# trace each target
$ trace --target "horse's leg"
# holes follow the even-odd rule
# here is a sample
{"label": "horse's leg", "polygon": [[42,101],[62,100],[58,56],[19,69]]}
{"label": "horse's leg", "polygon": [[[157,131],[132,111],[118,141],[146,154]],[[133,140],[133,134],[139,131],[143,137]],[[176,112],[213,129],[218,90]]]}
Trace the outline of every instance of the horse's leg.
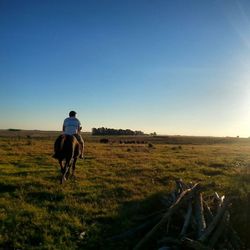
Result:
{"label": "horse's leg", "polygon": [[69,170],[70,164],[70,163],[67,159],[66,161],[63,174],[62,176],[61,183],[62,184],[66,181],[66,177]]}
{"label": "horse's leg", "polygon": [[73,159],[72,168],[72,176],[75,177],[75,170],[77,158],[76,157]]}
{"label": "horse's leg", "polygon": [[68,179],[70,174],[70,169],[72,164],[72,160],[71,159],[68,165],[68,168],[66,174],[66,179]]}
{"label": "horse's leg", "polygon": [[63,163],[62,165],[62,160],[59,160],[59,163],[61,168],[61,172],[63,175],[64,170]]}

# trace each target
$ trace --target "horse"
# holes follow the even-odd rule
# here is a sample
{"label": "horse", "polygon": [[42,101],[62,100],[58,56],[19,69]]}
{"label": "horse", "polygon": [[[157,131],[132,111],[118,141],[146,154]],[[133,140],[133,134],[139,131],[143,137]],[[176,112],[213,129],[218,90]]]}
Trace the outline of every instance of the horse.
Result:
{"label": "horse", "polygon": [[56,140],[54,144],[54,153],[53,158],[57,159],[61,168],[62,177],[61,180],[61,185],[65,182],[69,175],[71,166],[72,166],[72,176],[74,176],[75,172],[75,168],[77,159],[80,155],[80,147],[81,147],[78,141],[74,135],[70,135],[62,134]]}

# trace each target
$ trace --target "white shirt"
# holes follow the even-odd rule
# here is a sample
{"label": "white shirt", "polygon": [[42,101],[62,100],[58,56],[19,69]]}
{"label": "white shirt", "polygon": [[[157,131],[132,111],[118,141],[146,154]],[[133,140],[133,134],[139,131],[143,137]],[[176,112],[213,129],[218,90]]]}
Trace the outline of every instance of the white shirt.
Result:
{"label": "white shirt", "polygon": [[64,134],[72,135],[74,134],[78,134],[78,131],[81,126],[81,124],[79,120],[77,118],[73,117],[69,117],[65,119],[63,124],[64,128]]}

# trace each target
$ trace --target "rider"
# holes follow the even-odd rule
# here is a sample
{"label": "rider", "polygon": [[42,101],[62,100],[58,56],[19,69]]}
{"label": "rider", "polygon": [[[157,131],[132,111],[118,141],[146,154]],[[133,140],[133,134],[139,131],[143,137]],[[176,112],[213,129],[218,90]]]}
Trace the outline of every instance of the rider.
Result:
{"label": "rider", "polygon": [[74,111],[70,111],[69,113],[69,117],[64,120],[63,126],[63,130],[64,134],[73,135],[75,136],[79,143],[81,147],[80,148],[81,153],[79,158],[83,159],[84,147],[84,142],[81,136],[80,132],[82,128],[81,125],[80,121],[74,116],[76,116],[76,112]]}

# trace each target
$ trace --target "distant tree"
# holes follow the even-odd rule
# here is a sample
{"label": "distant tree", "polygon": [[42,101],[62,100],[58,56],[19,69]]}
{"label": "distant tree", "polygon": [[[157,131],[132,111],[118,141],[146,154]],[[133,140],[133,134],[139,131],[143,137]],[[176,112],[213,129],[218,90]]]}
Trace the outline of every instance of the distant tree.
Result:
{"label": "distant tree", "polygon": [[133,131],[129,129],[120,129],[106,128],[103,127],[99,128],[92,128],[92,135],[143,135],[145,134],[141,131]]}
{"label": "distant tree", "polygon": [[96,135],[98,132],[96,128],[92,128],[92,135]]}
{"label": "distant tree", "polygon": [[155,132],[149,134],[152,136],[157,136],[157,133]]}
{"label": "distant tree", "polygon": [[15,132],[17,131],[21,131],[21,129],[15,129],[11,128],[7,130]]}

